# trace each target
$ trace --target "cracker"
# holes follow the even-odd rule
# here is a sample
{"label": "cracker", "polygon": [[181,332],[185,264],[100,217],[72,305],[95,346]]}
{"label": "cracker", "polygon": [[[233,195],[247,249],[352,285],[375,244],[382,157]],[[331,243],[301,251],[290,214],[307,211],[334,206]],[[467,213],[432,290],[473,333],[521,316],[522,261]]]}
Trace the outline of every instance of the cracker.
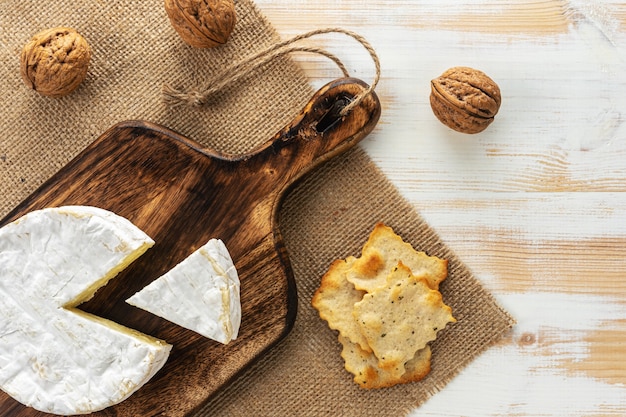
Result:
{"label": "cracker", "polygon": [[379,367],[392,372],[415,356],[416,352],[424,348],[427,343],[435,339],[438,331],[444,328],[447,323],[457,321],[452,317],[451,308],[444,304],[439,291],[431,289],[424,276],[415,276],[407,266],[400,261],[387,277],[386,285],[364,295],[362,300],[354,304],[353,314],[368,344],[377,358]]}
{"label": "cracker", "polygon": [[365,389],[382,388],[423,379],[430,371],[431,349],[428,343],[436,338],[437,332],[451,322],[455,322],[450,308],[443,303],[438,287],[447,275],[447,261],[415,250],[409,243],[405,242],[388,227],[381,223],[376,225],[363,248],[360,258],[351,257],[333,262],[322,278],[320,286],[313,296],[312,305],[331,328],[339,332],[339,340],[343,347],[341,355],[345,363],[345,369],[353,375],[355,383]]}
{"label": "cracker", "polygon": [[358,344],[352,343],[349,339],[345,338],[340,335],[339,340],[343,347],[341,355],[345,363],[345,369],[349,372],[354,375],[354,382],[364,389],[374,389],[390,387],[395,385],[418,381],[427,376],[430,371],[431,351],[429,345],[418,351],[415,356],[404,365],[405,372],[398,376],[393,373],[383,369],[378,366],[378,360],[372,352],[368,352],[361,349]]}
{"label": "cracker", "polygon": [[346,280],[346,272],[357,258],[349,257],[345,260],[338,260],[333,262],[326,273],[322,278],[320,286],[316,291],[312,299],[312,305],[318,312],[321,318],[326,321],[331,329],[338,330],[342,336],[359,345],[363,350],[372,352],[356,321],[352,313],[355,303],[361,301],[365,291],[356,290],[353,284]]}
{"label": "cracker", "polygon": [[404,241],[389,227],[379,222],[373,230],[363,248],[361,257],[356,260],[347,274],[347,279],[359,290],[370,292],[385,285],[388,273],[401,261],[416,275],[424,275],[431,289],[438,289],[439,285],[447,276],[447,261],[434,256],[429,256],[423,252],[416,251],[409,243]]}

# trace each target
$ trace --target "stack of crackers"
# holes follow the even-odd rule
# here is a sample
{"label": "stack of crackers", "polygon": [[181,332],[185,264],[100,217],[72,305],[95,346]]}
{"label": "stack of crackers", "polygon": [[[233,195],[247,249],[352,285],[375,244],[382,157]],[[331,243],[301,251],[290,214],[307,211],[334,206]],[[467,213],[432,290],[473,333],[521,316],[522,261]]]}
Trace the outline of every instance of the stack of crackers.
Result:
{"label": "stack of crackers", "polygon": [[444,304],[438,285],[447,277],[447,261],[415,250],[389,227],[379,222],[374,228],[362,250],[360,258],[351,257],[334,261],[329,267],[312,299],[312,304],[331,329],[339,331],[339,341],[343,347],[341,355],[345,362],[345,369],[354,375],[354,381],[361,387],[367,389],[381,388],[421,380],[430,372],[431,352],[429,344],[446,325],[455,321],[450,307]]}

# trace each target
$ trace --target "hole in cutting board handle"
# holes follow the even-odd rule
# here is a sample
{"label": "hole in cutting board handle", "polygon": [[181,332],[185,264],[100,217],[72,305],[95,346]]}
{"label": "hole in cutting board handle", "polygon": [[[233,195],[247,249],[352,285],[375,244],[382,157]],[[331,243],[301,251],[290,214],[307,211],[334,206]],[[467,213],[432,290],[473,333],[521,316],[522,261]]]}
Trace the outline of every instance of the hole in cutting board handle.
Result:
{"label": "hole in cutting board handle", "polygon": [[318,133],[324,133],[326,132],[340,122],[344,116],[341,115],[341,110],[351,102],[351,98],[346,94],[342,93],[336,100],[330,108],[320,119],[316,125],[315,128]]}

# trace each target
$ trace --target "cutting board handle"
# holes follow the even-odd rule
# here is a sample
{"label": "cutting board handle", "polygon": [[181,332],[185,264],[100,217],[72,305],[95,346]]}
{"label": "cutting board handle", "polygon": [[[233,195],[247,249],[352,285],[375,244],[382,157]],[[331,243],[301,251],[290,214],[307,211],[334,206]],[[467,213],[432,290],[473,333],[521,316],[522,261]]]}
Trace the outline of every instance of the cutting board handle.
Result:
{"label": "cutting board handle", "polygon": [[[246,161],[256,172],[262,171],[271,172],[276,180],[287,184],[292,182],[322,162],[351,148],[371,132],[377,123],[381,112],[379,99],[373,91],[363,97],[361,101],[346,114],[342,114],[342,110],[368,88],[367,84],[357,78],[341,78],[327,84],[315,93],[308,103],[292,122],[282,129],[270,140],[252,152],[235,158],[242,162]],[[259,170],[259,165],[263,165],[263,169]]]}

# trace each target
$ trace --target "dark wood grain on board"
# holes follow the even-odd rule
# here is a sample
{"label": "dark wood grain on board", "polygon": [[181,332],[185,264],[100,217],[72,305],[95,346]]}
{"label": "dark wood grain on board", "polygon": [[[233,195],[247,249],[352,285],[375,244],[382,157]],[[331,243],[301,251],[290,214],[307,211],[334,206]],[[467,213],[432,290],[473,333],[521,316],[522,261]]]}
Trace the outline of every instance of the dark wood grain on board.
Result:
{"label": "dark wood grain on board", "polygon": [[[380,106],[375,94],[370,95],[344,117],[338,111],[367,86],[357,79],[341,79],[324,86],[293,121],[257,150],[245,155],[226,155],[207,149],[163,127],[140,121],[125,122],[111,128],[19,205],[0,222],[3,225],[35,209],[65,205],[91,205],[110,210],[129,219],[155,240],[156,245],[98,292],[94,298],[79,308],[165,340],[174,346],[168,362],[156,376],[128,399],[118,405],[93,414],[97,416],[188,416],[200,407],[210,396],[289,332],[295,319],[297,302],[295,285],[287,254],[280,235],[277,216],[282,199],[293,184],[315,166],[355,145],[373,129],[379,118]],[[231,254],[241,279],[242,322],[239,337],[228,345],[222,345],[127,304],[123,301],[175,265],[211,238],[222,238]],[[48,415],[19,404],[5,394],[0,392],[0,415],[7,417],[31,417]]]}

